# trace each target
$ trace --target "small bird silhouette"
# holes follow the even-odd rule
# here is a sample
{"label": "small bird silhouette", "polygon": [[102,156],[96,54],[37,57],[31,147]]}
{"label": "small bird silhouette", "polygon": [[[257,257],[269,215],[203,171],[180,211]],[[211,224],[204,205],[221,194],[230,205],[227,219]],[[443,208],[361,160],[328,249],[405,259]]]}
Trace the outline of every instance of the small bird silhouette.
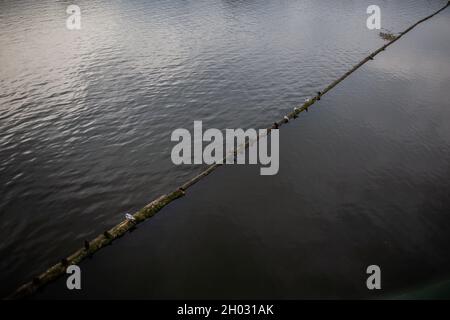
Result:
{"label": "small bird silhouette", "polygon": [[136,220],[134,216],[128,213],[126,213],[125,216],[126,220],[130,221],[135,222]]}

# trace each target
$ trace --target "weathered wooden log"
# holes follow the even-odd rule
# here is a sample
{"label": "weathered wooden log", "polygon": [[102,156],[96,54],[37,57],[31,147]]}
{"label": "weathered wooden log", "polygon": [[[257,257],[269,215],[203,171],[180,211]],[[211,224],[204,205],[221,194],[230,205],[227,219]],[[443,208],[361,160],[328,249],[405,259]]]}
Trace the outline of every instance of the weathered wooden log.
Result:
{"label": "weathered wooden log", "polygon": [[89,242],[85,242],[83,247],[78,250],[68,257],[63,259],[58,263],[51,267],[46,271],[33,279],[33,281],[27,283],[18,288],[14,293],[10,295],[7,299],[17,299],[24,298],[34,293],[40,288],[53,281],[66,272],[67,266],[78,264],[87,257],[91,256],[100,249],[110,244],[116,239],[120,237],[140,223],[151,217],[168,204],[178,198],[184,196],[184,191],[177,190],[167,195],[164,195],[155,200],[134,214],[135,221],[126,220],[113,227]]}
{"label": "weathered wooden log", "polygon": [[[136,224],[140,223],[151,217],[164,207],[173,201],[185,195],[185,191],[193,185],[222,165],[223,164],[213,164],[201,173],[185,183],[176,190],[169,194],[161,196],[134,214],[135,221],[126,220],[113,227],[89,242],[85,241],[83,247],[68,257],[63,259],[38,276],[20,287],[5,299],[19,299],[24,298],[33,294],[40,288],[53,281],[65,273],[67,266],[78,264],[87,257],[91,256],[100,249],[110,244],[115,240],[134,228]],[[289,119],[296,119],[301,112],[305,111],[323,96],[341,82],[367,62],[398,40],[404,35],[421,23],[431,18],[450,6],[450,0],[446,5],[434,13],[420,20],[402,32],[392,40],[369,55],[357,64],[342,76],[326,87],[323,91],[319,92],[312,98],[299,107],[285,116]],[[288,123],[284,117],[280,120],[275,122],[267,130],[267,134],[270,134],[271,130],[280,128],[283,125]],[[244,146],[245,150],[251,145],[248,141]],[[222,163],[225,163],[227,156],[225,156]],[[233,153],[235,154],[240,150],[236,149]]]}

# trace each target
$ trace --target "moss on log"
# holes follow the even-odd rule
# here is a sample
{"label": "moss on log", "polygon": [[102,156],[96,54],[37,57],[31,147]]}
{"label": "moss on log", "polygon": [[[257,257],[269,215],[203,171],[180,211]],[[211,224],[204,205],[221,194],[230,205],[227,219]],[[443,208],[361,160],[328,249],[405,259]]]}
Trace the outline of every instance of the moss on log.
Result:
{"label": "moss on log", "polygon": [[[58,263],[54,265],[44,272],[19,288],[5,299],[19,299],[24,298],[33,294],[40,288],[53,281],[66,272],[67,265],[78,264],[87,257],[91,256],[102,248],[110,244],[116,239],[122,236],[133,228],[138,224],[153,216],[164,207],[173,201],[185,195],[185,191],[190,187],[222,165],[220,164],[213,164],[201,173],[184,184],[181,187],[169,194],[161,196],[134,214],[135,221],[126,220],[113,227],[89,242],[85,242],[83,247]],[[450,6],[450,0],[448,3],[441,9],[417,22],[394,38],[389,42],[369,55],[343,75],[302,105],[296,108],[282,119],[274,123],[271,127],[267,128],[267,135],[273,129],[277,129],[288,122],[285,117],[289,119],[296,119],[301,112],[306,111],[324,95],[367,62],[373,60],[374,57],[398,40],[404,35],[421,23],[431,18]],[[246,142],[244,148],[249,148],[250,143]],[[239,151],[234,150],[234,156]],[[224,162],[227,156],[224,158]]]}

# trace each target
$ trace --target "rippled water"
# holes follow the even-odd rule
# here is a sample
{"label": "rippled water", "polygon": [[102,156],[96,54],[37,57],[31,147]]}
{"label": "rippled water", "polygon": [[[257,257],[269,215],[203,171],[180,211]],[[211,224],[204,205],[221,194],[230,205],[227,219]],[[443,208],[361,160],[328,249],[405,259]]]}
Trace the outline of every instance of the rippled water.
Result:
{"label": "rippled water", "polygon": [[[122,219],[123,212],[136,210],[199,171],[202,167],[174,166],[170,160],[170,133],[174,128],[192,126],[194,120],[203,120],[206,127],[226,128],[245,127],[263,127],[345,72],[365,55],[383,43],[376,33],[365,28],[366,10],[371,1],[330,1],[76,1],[82,11],[82,31],[68,31],[65,27],[67,1],[7,1],[0,1],[0,218],[0,292],[4,293],[79,246],[82,240],[93,236]],[[389,116],[389,130],[382,126],[376,107],[398,82],[407,83],[423,75],[419,72],[410,74],[407,63],[404,68],[391,70],[388,63],[373,75],[386,90],[374,95],[373,108],[361,108],[357,128],[343,125],[355,117],[354,108],[341,107],[338,120],[323,110],[323,118],[300,123],[310,129],[329,129],[328,135],[337,136],[346,132],[355,139],[341,142],[344,149],[351,153],[358,149],[361,157],[375,158],[389,167],[389,177],[400,180],[395,204],[383,205],[399,209],[406,192],[402,183],[415,184],[413,177],[424,176],[429,183],[417,190],[434,189],[441,182],[445,188],[436,190],[448,196],[448,186],[439,178],[448,176],[448,139],[435,146],[436,130],[447,130],[429,122],[413,121],[406,137],[368,142],[367,138],[359,138],[360,132],[369,128],[377,136],[396,129],[399,121],[405,122],[420,118],[420,112]],[[442,6],[446,1],[386,1],[381,3],[383,27],[397,33]],[[327,160],[327,153],[314,153],[316,147],[337,148],[331,141],[309,138],[304,152],[283,157],[282,170],[302,163],[302,156],[318,157],[307,169],[313,182]],[[329,168],[333,183],[347,185],[346,178],[358,190],[384,180],[383,168],[363,171],[353,180],[338,166]],[[405,177],[393,173],[402,172],[406,162],[438,150],[439,170],[429,173],[428,168],[405,170]],[[336,209],[336,198],[346,197],[317,184],[313,189],[329,207],[313,209],[319,214],[310,219],[318,219]],[[355,194],[339,212],[357,206],[360,211],[383,210],[371,194]],[[302,190],[311,188],[302,176],[291,179],[285,176],[270,192],[275,199],[294,186]],[[245,242],[259,233],[250,229],[238,230],[224,223],[221,234],[231,234]],[[278,243],[279,233],[298,234],[296,224],[284,223],[276,233],[269,233],[264,241]],[[190,224],[168,215],[167,223],[178,226],[178,233]],[[376,224],[381,231],[391,232],[389,219],[382,217]],[[353,86],[369,93],[367,85],[372,81],[362,77]],[[193,251],[205,264],[211,256],[204,250]],[[399,112],[408,110],[409,102],[398,96]],[[354,158],[338,158],[341,166],[352,167]],[[237,201],[232,191],[235,184],[229,184],[226,190],[230,202]],[[390,162],[389,154],[399,151],[399,144],[405,147],[404,153],[393,155],[398,161]],[[205,243],[214,232],[205,227],[202,238]],[[420,131],[422,139],[417,142],[414,135],[427,124],[430,131]],[[354,92],[343,91],[341,99],[346,96],[351,105]],[[233,211],[237,207],[219,203],[215,207]],[[296,207],[287,205],[278,214],[287,214]],[[390,63],[394,66],[404,61],[406,53]],[[266,247],[258,239],[254,252]],[[425,221],[419,220],[410,228],[419,228]],[[444,78],[434,82],[434,86],[443,86]],[[363,224],[354,217],[354,229]],[[433,94],[420,101],[435,101]],[[234,176],[250,183],[253,179]],[[413,202],[410,207],[417,209],[421,205]],[[443,72],[438,66],[431,74]],[[391,106],[389,98],[382,107]],[[264,208],[260,206],[248,218]],[[229,251],[223,244],[218,250]],[[220,219],[221,215],[204,219]],[[242,228],[252,226],[248,221]],[[390,192],[382,188],[381,194]],[[448,58],[448,50],[442,54]]]}

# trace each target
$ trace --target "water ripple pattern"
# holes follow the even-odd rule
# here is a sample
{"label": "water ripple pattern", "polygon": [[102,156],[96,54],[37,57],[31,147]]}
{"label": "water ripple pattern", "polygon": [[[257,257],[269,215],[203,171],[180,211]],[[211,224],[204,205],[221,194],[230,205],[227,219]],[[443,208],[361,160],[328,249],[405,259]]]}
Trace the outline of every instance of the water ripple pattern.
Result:
{"label": "water ripple pattern", "polygon": [[[200,171],[202,167],[174,166],[170,160],[170,133],[177,127],[191,128],[194,120],[203,120],[205,127],[228,128],[263,127],[346,71],[362,57],[383,42],[376,33],[365,28],[367,1],[264,1],[216,0],[180,1],[120,1],[116,0],[76,1],[82,11],[82,30],[69,32],[65,26],[67,1],[2,0],[0,4],[0,253],[1,294],[80,245],[81,240],[92,236],[122,219],[123,212],[136,209]],[[444,1],[416,1],[382,1],[383,20],[387,29],[399,31],[443,5]]]}

